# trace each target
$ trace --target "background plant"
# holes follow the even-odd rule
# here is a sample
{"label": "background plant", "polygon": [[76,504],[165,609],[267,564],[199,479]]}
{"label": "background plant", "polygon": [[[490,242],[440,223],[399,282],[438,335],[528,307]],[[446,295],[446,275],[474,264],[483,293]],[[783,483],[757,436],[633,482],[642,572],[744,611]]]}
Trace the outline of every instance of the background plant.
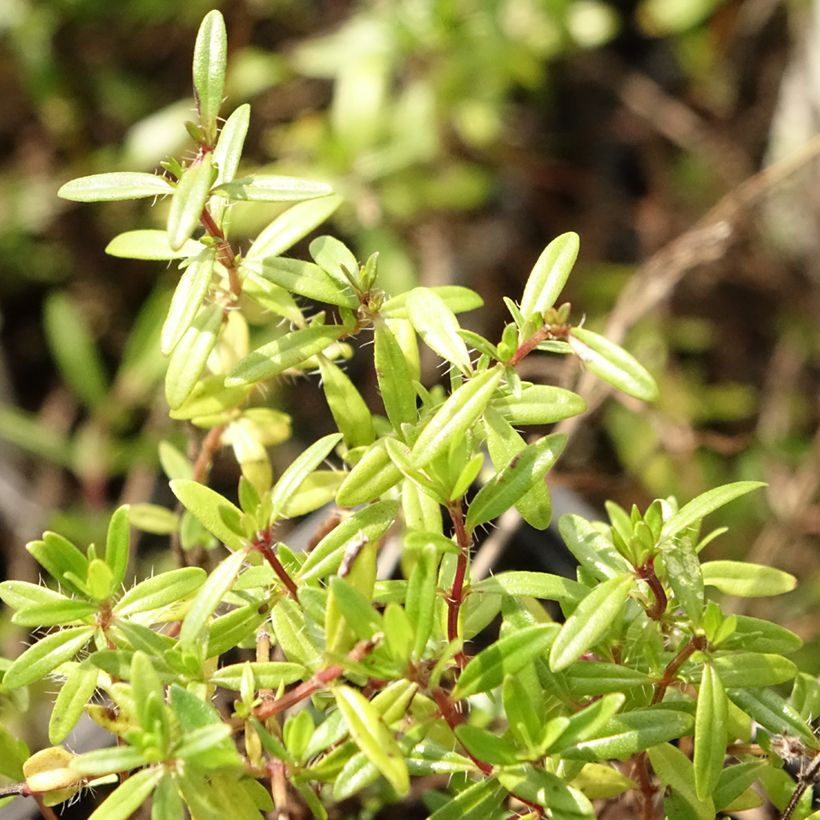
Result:
{"label": "background plant", "polygon": [[[175,511],[152,505],[121,507],[109,522],[104,549],[81,550],[55,532],[29,544],[29,552],[59,584],[59,592],[13,579],[0,587],[18,625],[51,630],[4,670],[3,688],[11,693],[54,672],[64,679],[49,726],[50,742],[61,743],[84,710],[121,741],[117,748],[75,755],[56,745],[32,756],[8,734],[9,766],[43,802],[58,801],[85,785],[130,773],[94,816],[125,818],[150,796],[157,817],[220,815],[295,806],[294,788],[314,814],[324,816],[327,805],[362,792],[378,805],[406,795],[412,775],[448,775],[449,791],[427,797],[435,817],[509,812],[508,799],[539,816],[594,816],[591,801],[637,792],[647,818],[661,787],[669,787],[668,815],[705,817],[754,802],[751,782],[761,780],[773,801],[785,808],[793,789],[777,755],[766,754],[771,733],[814,747],[807,718],[816,712],[817,684],[783,656],[801,645],[796,635],[767,621],[725,613],[704,595],[705,586],[747,598],[790,591],[794,577],[760,565],[698,559],[715,534],[699,537],[701,518],[760,485],[741,481],[707,492],[678,510],[672,501],[656,501],[642,513],[610,505],[610,528],[565,515],[561,533],[580,566],[576,582],[547,573],[514,571],[472,582],[469,562],[477,531],[514,506],[538,530],[551,521],[545,476],[565,445],[559,432],[527,442],[514,428],[557,423],[584,411],[583,398],[563,388],[521,380],[521,362],[542,353],[580,359],[587,370],[638,400],[653,400],[657,392],[652,376],[623,349],[572,320],[569,305],[556,305],[578,251],[577,235],[562,234],[539,257],[496,343],[460,326],[457,314],[481,305],[476,293],[453,285],[392,294],[382,291],[378,256],[359,261],[339,240],[321,235],[308,246],[313,262],[280,256],[340,204],[325,183],[239,170],[251,108],[243,104],[220,125],[227,48],[222,17],[213,11],[200,27],[193,61],[198,120],[187,125],[196,149],[185,161],[164,162],[165,175],[123,172],[79,178],[61,188],[63,197],[83,201],[167,197],[165,229],[127,231],[110,242],[109,253],[141,259],[178,260],[181,276],[156,340],[168,358],[164,394],[173,417],[202,430],[192,459],[166,440],[159,458],[182,507]],[[275,479],[265,447],[288,438],[290,419],[266,403],[265,382],[319,368],[324,396],[338,429],[307,447]],[[197,559],[213,567],[184,566],[149,578],[122,593],[129,557],[128,519],[141,528],[168,535],[181,565]],[[229,229],[243,203],[300,201],[266,225],[243,256]],[[373,367],[385,414],[376,417],[340,365],[373,332]],[[284,520],[312,512],[333,499],[344,511],[319,531],[307,553],[293,551],[279,535]],[[242,471],[235,504],[204,483],[220,446],[231,447]],[[402,548],[402,578],[377,578],[377,547],[390,529]],[[450,368],[445,384],[425,387],[420,380],[418,339]],[[93,405],[93,376],[66,361]],[[566,623],[554,623],[540,599],[560,605]],[[692,761],[668,741],[693,737]],[[767,687],[795,680],[789,702]],[[751,740],[752,718],[769,733]],[[87,704],[98,688],[110,705]],[[71,318],[71,310],[57,300],[52,312]],[[801,817],[807,800],[786,812]],[[488,627],[500,616],[499,639]],[[726,753],[740,762],[724,769]]]}

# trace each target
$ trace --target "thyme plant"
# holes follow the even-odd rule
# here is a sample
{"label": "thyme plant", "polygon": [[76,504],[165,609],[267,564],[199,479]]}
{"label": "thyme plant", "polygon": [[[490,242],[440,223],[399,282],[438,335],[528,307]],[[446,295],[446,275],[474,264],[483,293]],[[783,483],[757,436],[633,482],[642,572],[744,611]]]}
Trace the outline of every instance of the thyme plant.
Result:
{"label": "thyme plant", "polygon": [[[482,306],[477,293],[455,285],[388,294],[380,290],[378,256],[361,261],[338,239],[323,235],[309,243],[312,262],[281,255],[325,220],[341,201],[324,182],[239,172],[251,108],[244,104],[220,121],[227,50],[223,18],[213,11],[202,22],[194,50],[193,79],[198,120],[187,125],[195,150],[190,161],[167,160],[162,174],[109,173],[72,180],[59,195],[80,202],[149,198],[168,201],[166,230],[131,230],[114,237],[107,250],[115,256],[178,262],[180,276],[160,337],[168,361],[165,392],[171,418],[202,432],[194,460],[164,442],[159,457],[180,506],[175,512],[142,505],[115,510],[104,545],[81,548],[53,531],[27,545],[50,585],[6,580],[0,590],[16,624],[33,630],[32,644],[2,668],[2,692],[9,696],[46,678],[61,681],[48,728],[51,747],[34,752],[0,729],[0,772],[15,782],[2,793],[34,795],[45,808],[94,785],[113,789],[91,816],[93,820],[123,820],[147,804],[154,820],[234,818],[328,816],[335,805],[357,795],[362,817],[406,797],[424,777],[426,806],[434,819],[510,817],[593,818],[611,801],[632,801],[637,816],[706,819],[761,803],[761,791],[790,818],[810,814],[809,774],[795,788],[782,759],[811,758],[818,747],[809,720],[820,711],[820,686],[785,657],[800,647],[799,637],[777,624],[726,612],[707,590],[747,598],[791,591],[796,579],[780,570],[741,562],[703,559],[716,533],[701,530],[704,517],[761,484],[745,480],[714,489],[679,507],[673,499],[658,499],[643,511],[608,505],[610,524],[564,515],[559,530],[578,563],[576,580],[535,571],[509,571],[473,581],[469,569],[477,533],[514,506],[529,525],[544,530],[552,518],[546,477],[566,444],[562,434],[523,437],[518,428],[541,427],[584,412],[584,399],[567,389],[524,381],[518,365],[528,356],[575,356],[598,377],[640,401],[656,398],[654,379],[628,352],[573,320],[569,305],[557,303],[579,249],[575,233],[557,237],[541,253],[519,299],[504,299],[510,318],[497,342],[462,328],[457,315]],[[266,404],[265,383],[284,376],[306,375],[328,405],[338,431],[312,442],[280,475],[274,475],[266,448],[289,436],[289,418]],[[130,582],[130,526],[155,527],[166,523],[180,567]],[[243,253],[230,237],[231,206],[236,202],[292,202]],[[231,447],[242,472],[234,502],[207,485],[210,462],[220,447]],[[281,539],[281,521],[333,506],[306,552]],[[62,744],[84,712],[111,735],[111,746],[77,754]],[[383,406],[371,409],[341,365],[355,351],[374,371]],[[377,555],[386,537],[401,544],[403,578],[378,578]],[[449,369],[443,384],[421,384],[418,346],[427,346]],[[210,571],[186,562],[192,547],[211,545],[219,559]]]}

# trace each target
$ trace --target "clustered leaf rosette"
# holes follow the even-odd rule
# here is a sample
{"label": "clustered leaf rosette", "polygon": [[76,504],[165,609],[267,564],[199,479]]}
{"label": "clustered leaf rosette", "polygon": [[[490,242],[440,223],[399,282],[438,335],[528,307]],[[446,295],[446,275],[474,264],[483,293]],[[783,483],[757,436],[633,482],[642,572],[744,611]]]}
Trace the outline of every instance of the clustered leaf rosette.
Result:
{"label": "clustered leaf rosette", "polygon": [[[726,613],[707,590],[743,597],[777,595],[794,587],[794,577],[774,569],[736,561],[701,561],[701,553],[717,533],[700,536],[702,518],[761,484],[743,481],[717,488],[677,509],[674,500],[657,500],[643,513],[609,504],[609,525],[565,514],[558,528],[579,565],[575,580],[544,572],[508,571],[478,580],[469,575],[476,533],[512,509],[541,531],[553,517],[546,477],[567,443],[563,433],[543,429],[586,411],[584,399],[568,389],[523,381],[517,366],[528,355],[576,356],[587,370],[628,395],[650,402],[658,395],[654,379],[625,349],[571,322],[570,305],[556,305],[578,254],[579,238],[571,232],[554,239],[539,257],[497,343],[461,327],[459,315],[483,304],[476,292],[459,286],[419,287],[393,296],[380,290],[376,254],[363,263],[338,239],[321,235],[308,245],[312,262],[281,256],[332,214],[341,201],[325,183],[259,173],[238,174],[251,108],[243,104],[220,126],[227,49],[223,17],[212,11],[202,23],[193,58],[198,121],[188,125],[197,153],[187,165],[169,159],[163,176],[131,172],[95,175],[66,183],[60,195],[81,202],[145,197],[168,201],[166,227],[120,233],[107,248],[114,256],[177,261],[181,272],[159,340],[168,361],[165,390],[171,417],[204,431],[199,455],[192,460],[166,441],[159,458],[180,508],[141,504],[115,511],[102,553],[49,532],[27,548],[59,588],[6,580],[0,590],[18,625],[42,630],[19,658],[0,667],[3,691],[13,694],[50,676],[62,682],[48,730],[52,747],[32,755],[2,729],[0,772],[53,803],[90,784],[113,782],[117,788],[92,814],[93,820],[125,819],[150,799],[153,819],[255,817],[298,798],[319,818],[328,817],[328,806],[362,792],[383,803],[407,796],[413,777],[438,778],[426,798],[432,819],[503,817],[522,810],[530,817],[593,818],[597,802],[637,790],[646,804],[663,790],[668,817],[705,818],[755,805],[759,781],[775,804],[786,806],[792,789],[778,757],[767,754],[767,737],[786,734],[815,749],[809,721],[820,709],[820,686],[784,657],[801,646],[796,634],[764,620]],[[291,418],[265,400],[275,379],[319,371],[321,390],[338,430],[313,442],[276,477],[266,449],[290,437]],[[128,588],[129,525],[174,536],[185,555],[195,548],[221,549],[210,573],[194,565],[161,572]],[[228,208],[263,200],[288,204],[242,255],[229,237]],[[364,332],[372,333],[373,373],[384,413],[376,413],[342,367]],[[116,748],[74,754],[60,746],[84,712],[118,739]],[[205,483],[210,460],[221,446],[231,448],[242,471],[235,503]],[[282,523],[333,503],[337,509],[304,552],[288,546]],[[421,383],[420,342],[450,370],[444,385]],[[401,578],[380,578],[377,558],[386,538],[401,548]],[[788,699],[771,687],[794,682]]]}

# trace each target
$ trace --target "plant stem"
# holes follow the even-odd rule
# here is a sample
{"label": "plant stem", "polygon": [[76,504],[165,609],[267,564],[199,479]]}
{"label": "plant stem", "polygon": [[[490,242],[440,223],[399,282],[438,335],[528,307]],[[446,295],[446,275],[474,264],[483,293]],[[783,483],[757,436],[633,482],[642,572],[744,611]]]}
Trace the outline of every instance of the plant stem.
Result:
{"label": "plant stem", "polygon": [[634,772],[640,787],[639,793],[641,806],[641,820],[653,820],[653,802],[656,791],[651,779],[648,767],[648,759],[645,752],[641,752],[635,760],[634,767]]}
{"label": "plant stem", "polygon": [[276,555],[271,543],[271,535],[270,530],[264,530],[258,534],[251,547],[257,550],[268,562],[282,583],[288,593],[294,600],[298,601],[298,587]]}
{"label": "plant stem", "polygon": [[[279,714],[311,696],[344,674],[345,670],[342,664],[334,664],[315,673],[312,678],[302,683],[279,698],[264,702],[255,710],[254,714],[260,721],[264,721],[275,715]],[[347,655],[347,659],[353,663],[358,663],[365,659],[375,648],[383,637],[377,634],[371,639],[359,642]]]}
{"label": "plant stem", "polygon": [[694,635],[686,645],[682,648],[665,669],[662,678],[655,685],[655,691],[651,703],[654,705],[660,703],[663,699],[666,690],[675,680],[680,667],[687,661],[695,651],[701,651],[707,647],[707,642],[705,636]]}
{"label": "plant stem", "polygon": [[545,324],[530,337],[520,344],[511,358],[508,363],[510,367],[514,367],[540,344],[545,341],[550,340],[565,340],[569,334],[569,326],[565,325],[554,326]]}
{"label": "plant stem", "polygon": [[228,274],[230,291],[235,301],[241,296],[242,286],[238,270],[235,253],[231,245],[227,240],[221,227],[217,224],[209,210],[204,207],[200,218],[207,234],[216,240],[216,251],[217,259],[225,268]]}
{"label": "plant stem", "polygon": [[668,600],[664,588],[654,570],[654,559],[650,559],[637,569],[638,577],[647,582],[653,594],[654,600],[653,606],[646,610],[648,616],[655,621],[660,620],[667,608]]}
{"label": "plant stem", "polygon": [[[448,610],[448,641],[455,641],[458,637],[458,623],[461,604],[463,600],[465,580],[471,545],[471,539],[466,529],[460,500],[449,506],[448,510],[454,526],[459,552],[453,583],[447,600]],[[463,651],[459,651],[458,658],[460,666],[466,660]]]}

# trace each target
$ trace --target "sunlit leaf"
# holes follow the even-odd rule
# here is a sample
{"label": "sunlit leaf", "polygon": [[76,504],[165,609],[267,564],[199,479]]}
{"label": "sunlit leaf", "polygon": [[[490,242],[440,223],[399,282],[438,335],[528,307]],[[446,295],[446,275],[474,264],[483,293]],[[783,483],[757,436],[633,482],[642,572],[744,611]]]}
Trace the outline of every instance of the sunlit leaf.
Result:
{"label": "sunlit leaf", "polygon": [[710,663],[704,665],[698,694],[695,721],[694,750],[694,772],[695,788],[698,800],[705,801],[712,795],[720,776],[726,751],[726,744],[728,713],[728,702],[721,679],[717,671]]}
{"label": "sunlit leaf", "polygon": [[123,200],[160,196],[172,193],[173,190],[165,178],[151,174],[135,172],[114,172],[81,177],[64,184],[56,193],[62,198],[79,202]]}
{"label": "sunlit leaf", "polygon": [[728,560],[705,562],[702,566],[704,584],[715,587],[722,592],[739,597],[766,597],[782,594],[793,590],[797,584],[797,580],[793,575],[768,566]]}

